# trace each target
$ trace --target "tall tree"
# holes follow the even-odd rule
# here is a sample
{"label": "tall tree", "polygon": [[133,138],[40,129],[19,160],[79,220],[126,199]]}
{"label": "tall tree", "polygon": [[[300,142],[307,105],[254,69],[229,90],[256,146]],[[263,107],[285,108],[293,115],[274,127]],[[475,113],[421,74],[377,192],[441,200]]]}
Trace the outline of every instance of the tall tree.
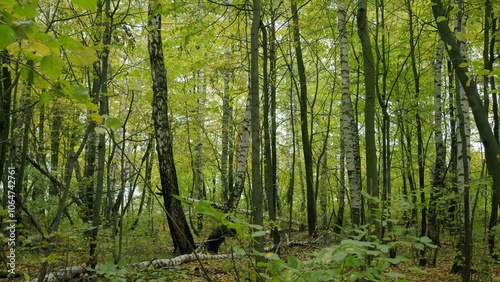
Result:
{"label": "tall tree", "polygon": [[[249,88],[251,99],[251,112],[252,162],[251,174],[252,180],[252,210],[253,224],[263,226],[263,194],[261,170],[261,163],[260,148],[261,144],[260,117],[259,64],[259,33],[261,22],[261,5],[260,0],[253,0],[252,9],[252,19],[250,45],[250,88]],[[254,247],[256,251],[262,253],[264,250],[264,235],[255,238]],[[256,262],[264,261],[264,257],[260,255],[256,257]]]}
{"label": "tall tree", "polygon": [[[432,186],[429,199],[427,236],[432,240],[433,244],[439,245],[439,225],[438,218],[439,204],[438,200],[443,195],[445,186],[446,162],[446,151],[443,139],[442,124],[442,75],[442,69],[444,48],[444,44],[439,44],[437,50],[436,58],[434,64],[434,70],[435,74],[434,79],[434,139],[436,154],[434,165],[434,169],[432,181]],[[430,264],[435,265],[435,260]]]}
{"label": "tall tree", "polygon": [[[361,41],[363,57],[365,93],[365,100],[364,117],[365,121],[366,165],[366,179],[367,191],[370,196],[376,198],[379,196],[378,181],[377,155],[376,148],[375,115],[375,93],[376,85],[374,64],[374,60],[368,27],[367,8],[367,0],[360,0],[357,11],[357,19],[358,35]],[[371,218],[370,223],[374,224],[375,222],[373,217],[378,208],[378,204],[374,200],[368,201],[368,206],[372,215]]]}
{"label": "tall tree", "polygon": [[189,253],[194,250],[194,241],[180,201],[172,196],[179,195],[178,183],[173,152],[173,139],[170,122],[168,114],[168,90],[161,35],[161,4],[156,0],[149,2],[148,11],[148,15],[149,19],[148,24],[149,28],[148,47],[153,85],[153,119],[156,137],[158,159],[164,204],[170,231],[174,246],[174,254],[184,254]]}
{"label": "tall tree", "polygon": [[[447,52],[453,65],[454,70],[463,88],[474,117],[475,122],[482,142],[485,150],[485,155],[488,172],[493,180],[493,186],[497,199],[500,198],[500,174],[497,172],[500,171],[500,161],[497,156],[500,155],[500,148],[490,125],[487,112],[479,93],[475,78],[470,76],[468,72],[469,70],[468,65],[463,56],[459,42],[457,38],[450,29],[448,17],[446,10],[441,0],[432,0],[432,9],[439,33],[441,38],[448,47]],[[463,279],[471,279],[467,275],[471,273],[463,273]]]}
{"label": "tall tree", "polygon": [[304,160],[307,197],[307,206],[308,228],[309,236],[315,236],[317,224],[316,197],[313,182],[313,158],[311,141],[309,135],[308,108],[308,101],[307,84],[306,71],[303,56],[301,42],[301,37],[299,23],[299,17],[296,0],[292,0],[291,7],[293,27],[293,39],[297,64],[297,70],[299,78],[299,99],[300,111],[301,131]]}
{"label": "tall tree", "polygon": [[351,200],[351,221],[354,226],[359,226],[363,224],[362,205],[363,200],[361,193],[362,188],[361,183],[361,177],[360,156],[358,128],[354,118],[350,89],[348,46],[348,42],[346,24],[346,11],[342,0],[338,8],[338,22],[340,38],[341,64],[342,87],[341,88],[342,94],[341,137],[345,152],[345,159],[349,183],[349,189]]}

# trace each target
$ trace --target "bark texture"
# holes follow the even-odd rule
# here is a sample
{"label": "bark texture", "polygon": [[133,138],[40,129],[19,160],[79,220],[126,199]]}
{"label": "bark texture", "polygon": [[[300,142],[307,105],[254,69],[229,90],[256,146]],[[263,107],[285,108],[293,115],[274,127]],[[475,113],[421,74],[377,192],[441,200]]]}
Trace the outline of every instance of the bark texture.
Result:
{"label": "bark texture", "polygon": [[168,92],[161,36],[161,25],[160,4],[156,1],[150,1],[148,10],[149,18],[149,27],[150,31],[148,41],[148,47],[150,58],[151,70],[153,85],[153,119],[156,137],[159,168],[164,201],[169,227],[173,241],[175,254],[187,254],[194,250],[194,242],[180,201],[174,198],[173,195],[179,195],[178,184],[173,153],[173,140],[168,113],[168,107],[167,96]]}

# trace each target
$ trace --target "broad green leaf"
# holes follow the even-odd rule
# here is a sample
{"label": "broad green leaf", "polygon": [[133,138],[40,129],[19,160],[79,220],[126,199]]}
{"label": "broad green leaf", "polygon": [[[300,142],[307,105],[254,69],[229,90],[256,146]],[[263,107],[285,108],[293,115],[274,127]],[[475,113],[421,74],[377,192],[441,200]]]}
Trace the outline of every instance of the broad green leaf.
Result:
{"label": "broad green leaf", "polygon": [[265,236],[266,232],[264,231],[257,231],[251,234],[252,237],[256,237]]}
{"label": "broad green leaf", "polygon": [[97,58],[95,51],[91,48],[87,47],[82,47],[80,48],[75,48],[74,50],[70,49],[68,53],[68,55],[71,61],[74,65],[81,66],[91,66],[94,62],[98,60],[98,56]]}
{"label": "broad green leaf", "polygon": [[81,87],[76,87],[78,88],[73,89],[71,94],[70,94],[72,98],[74,98],[78,103],[85,104],[90,103],[90,97],[87,90],[85,88]]}
{"label": "broad green leaf", "polygon": [[450,13],[450,17],[454,16],[456,14],[462,10],[459,8],[455,8],[451,10]]}
{"label": "broad green leaf", "polygon": [[447,18],[443,16],[439,16],[438,18],[437,16],[436,22],[439,23],[443,21],[449,20]]}
{"label": "broad green leaf", "polygon": [[96,11],[97,9],[97,0],[73,0],[72,2],[77,5],[83,8],[84,9],[92,11]]}
{"label": "broad green leaf", "polygon": [[332,256],[332,259],[336,261],[337,262],[339,262],[343,260],[347,257],[348,254],[344,252],[338,252]]}
{"label": "broad green leaf", "polygon": [[106,119],[106,127],[112,130],[117,130],[121,125],[121,123],[119,119],[111,117]]}
{"label": "broad green leaf", "polygon": [[63,67],[63,62],[58,56],[54,55],[49,55],[42,58],[41,63],[41,71],[48,77],[52,79],[56,79],[61,75]]}
{"label": "broad green leaf", "polygon": [[408,267],[408,270],[412,271],[411,272],[423,274],[428,273],[428,272],[419,268],[415,267]]}
{"label": "broad green leaf", "polygon": [[52,99],[52,93],[48,92],[42,92],[39,97],[39,100],[37,105],[40,107],[41,106],[48,102]]}
{"label": "broad green leaf", "polygon": [[489,75],[490,73],[490,71],[486,69],[483,69],[477,72],[479,73],[476,74],[481,75]]}
{"label": "broad green leaf", "polygon": [[407,276],[401,273],[384,273],[384,275],[385,275],[392,278],[404,278]]}
{"label": "broad green leaf", "polygon": [[218,218],[222,218],[224,215],[225,214],[221,212],[216,209],[209,203],[207,201],[201,200],[201,201],[195,204],[195,208],[194,210],[196,213],[214,216],[214,217]]}
{"label": "broad green leaf", "polygon": [[79,41],[69,36],[63,35],[61,35],[58,39],[59,43],[65,48],[70,48],[81,47],[82,45]]}
{"label": "broad green leaf", "polygon": [[287,263],[288,267],[289,267],[293,269],[299,269],[301,267],[302,263],[302,262],[295,257],[293,256],[289,256],[287,259]]}
{"label": "broad green leaf", "polygon": [[421,237],[419,239],[420,242],[425,243],[432,243],[432,241],[429,237],[425,236]]}
{"label": "broad green leaf", "polygon": [[0,24],[0,35],[1,33],[0,40],[0,50],[2,50],[4,49],[15,41],[17,37],[13,29],[7,25],[5,24]]}
{"label": "broad green leaf", "polygon": [[274,260],[278,260],[281,258],[278,255],[278,254],[271,252],[269,252],[265,254],[265,256],[267,259]]}
{"label": "broad green leaf", "polygon": [[465,33],[463,32],[456,32],[455,35],[457,39],[457,40],[461,41],[465,41],[466,40]]}
{"label": "broad green leaf", "polygon": [[23,2],[19,1],[14,7],[15,14],[20,18],[24,18],[28,19],[35,18],[38,14],[38,12],[35,5],[32,5],[29,1]]}

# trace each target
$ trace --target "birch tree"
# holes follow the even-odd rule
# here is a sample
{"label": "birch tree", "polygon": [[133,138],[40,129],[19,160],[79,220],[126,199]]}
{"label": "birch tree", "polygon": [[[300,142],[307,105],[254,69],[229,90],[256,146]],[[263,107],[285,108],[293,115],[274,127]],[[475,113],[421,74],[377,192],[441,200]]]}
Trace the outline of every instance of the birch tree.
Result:
{"label": "birch tree", "polygon": [[194,250],[194,241],[190,230],[180,201],[172,196],[179,195],[178,185],[173,152],[173,139],[169,117],[167,80],[163,52],[161,34],[161,4],[157,1],[150,1],[148,9],[149,25],[148,49],[150,60],[153,85],[153,119],[156,137],[158,160],[164,204],[171,235],[173,241],[175,254],[187,254]]}
{"label": "birch tree", "polygon": [[348,46],[348,42],[346,26],[346,13],[343,1],[340,1],[338,9],[338,24],[339,28],[341,60],[342,94],[342,104],[341,127],[342,139],[345,150],[345,160],[349,183],[349,189],[351,200],[351,221],[354,226],[359,226],[363,224],[362,196],[360,159],[359,140],[358,129],[354,117],[350,90]]}

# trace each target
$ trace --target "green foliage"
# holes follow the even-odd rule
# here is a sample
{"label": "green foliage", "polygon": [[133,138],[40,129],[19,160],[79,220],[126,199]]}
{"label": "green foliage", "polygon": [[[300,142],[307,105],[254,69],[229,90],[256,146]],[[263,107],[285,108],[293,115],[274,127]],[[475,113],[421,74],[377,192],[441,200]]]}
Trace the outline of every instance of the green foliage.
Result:
{"label": "green foliage", "polygon": [[112,262],[108,262],[107,264],[103,264],[101,265],[96,269],[94,269],[90,267],[87,268],[87,270],[92,271],[101,276],[114,282],[128,281],[127,278],[127,274],[132,271],[131,270],[127,268],[122,268],[125,264],[124,262],[120,262],[116,265]]}

